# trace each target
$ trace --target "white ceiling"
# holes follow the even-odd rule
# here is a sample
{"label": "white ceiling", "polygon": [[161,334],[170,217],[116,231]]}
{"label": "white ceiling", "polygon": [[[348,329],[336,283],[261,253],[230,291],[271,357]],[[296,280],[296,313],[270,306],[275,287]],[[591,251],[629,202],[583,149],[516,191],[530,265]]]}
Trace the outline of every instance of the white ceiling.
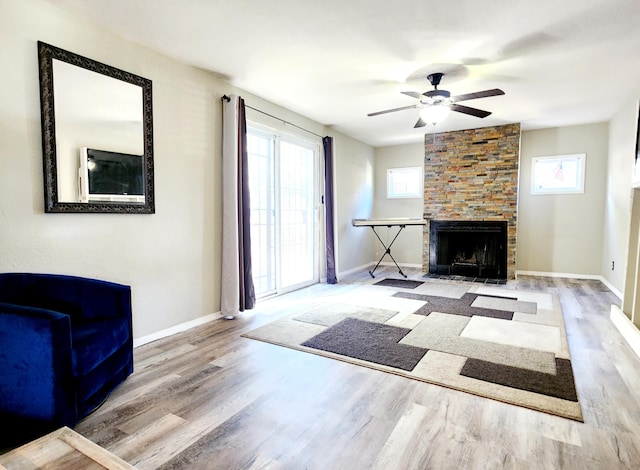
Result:
{"label": "white ceiling", "polygon": [[432,72],[447,72],[440,87],[455,95],[499,87],[507,94],[462,103],[494,113],[483,119],[454,112],[434,129],[439,132],[520,122],[524,130],[605,121],[626,102],[640,97],[640,1],[632,0],[283,0],[50,0],[63,8],[88,16],[112,30],[181,61],[215,72],[236,86],[374,146],[381,146],[420,141],[433,127],[413,129],[419,113],[413,109],[367,118],[368,113],[418,103],[415,99],[399,93],[410,90],[423,92],[432,88],[425,76]]}

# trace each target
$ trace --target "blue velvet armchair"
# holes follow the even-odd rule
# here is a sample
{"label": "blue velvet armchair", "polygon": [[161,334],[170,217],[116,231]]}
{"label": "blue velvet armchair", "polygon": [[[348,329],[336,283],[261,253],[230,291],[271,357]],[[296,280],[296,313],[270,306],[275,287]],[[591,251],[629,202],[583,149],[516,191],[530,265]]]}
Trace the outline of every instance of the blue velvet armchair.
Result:
{"label": "blue velvet armchair", "polygon": [[78,421],[97,408],[107,397],[133,370],[132,316],[130,287],[105,281],[64,275],[19,273],[0,274],[0,420],[5,430],[9,430],[13,442],[0,442],[0,448],[29,440],[62,426],[73,427]]}

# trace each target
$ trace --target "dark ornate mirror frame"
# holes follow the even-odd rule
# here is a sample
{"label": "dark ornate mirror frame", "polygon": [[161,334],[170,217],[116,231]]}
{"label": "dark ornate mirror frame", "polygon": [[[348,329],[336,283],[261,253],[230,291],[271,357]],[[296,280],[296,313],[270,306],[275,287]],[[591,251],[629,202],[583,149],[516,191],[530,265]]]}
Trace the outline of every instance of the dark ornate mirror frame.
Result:
{"label": "dark ornate mirror frame", "polygon": [[[154,183],[153,141],[152,84],[150,80],[119,69],[38,41],[38,48],[41,112],[44,183],[44,208],[46,213],[131,213],[144,214],[155,213]],[[53,58],[91,71],[142,87],[143,113],[144,177],[145,203],[111,202],[59,202],[58,198],[55,105],[53,82]]]}

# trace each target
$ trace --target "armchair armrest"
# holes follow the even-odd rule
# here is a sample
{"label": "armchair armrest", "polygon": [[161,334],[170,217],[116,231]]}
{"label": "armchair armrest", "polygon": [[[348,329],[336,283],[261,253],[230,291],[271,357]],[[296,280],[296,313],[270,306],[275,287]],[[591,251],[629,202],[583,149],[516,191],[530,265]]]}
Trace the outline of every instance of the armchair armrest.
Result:
{"label": "armchair armrest", "polygon": [[66,315],[54,311],[5,303],[0,303],[0,372],[0,414],[7,417],[22,416],[35,422],[54,423],[59,425],[74,424],[76,420],[75,395],[71,366],[71,341],[70,318]]}

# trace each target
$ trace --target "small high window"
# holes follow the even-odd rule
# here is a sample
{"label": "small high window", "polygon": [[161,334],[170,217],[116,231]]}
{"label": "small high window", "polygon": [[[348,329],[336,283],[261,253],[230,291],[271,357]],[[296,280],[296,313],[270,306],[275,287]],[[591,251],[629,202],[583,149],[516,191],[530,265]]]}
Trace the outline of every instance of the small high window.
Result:
{"label": "small high window", "polygon": [[531,193],[535,195],[548,194],[567,194],[584,193],[586,154],[574,154],[568,155],[537,157],[532,159],[532,180]]}
{"label": "small high window", "polygon": [[387,169],[387,199],[402,198],[422,198],[422,167],[406,167],[404,168],[391,168]]}

